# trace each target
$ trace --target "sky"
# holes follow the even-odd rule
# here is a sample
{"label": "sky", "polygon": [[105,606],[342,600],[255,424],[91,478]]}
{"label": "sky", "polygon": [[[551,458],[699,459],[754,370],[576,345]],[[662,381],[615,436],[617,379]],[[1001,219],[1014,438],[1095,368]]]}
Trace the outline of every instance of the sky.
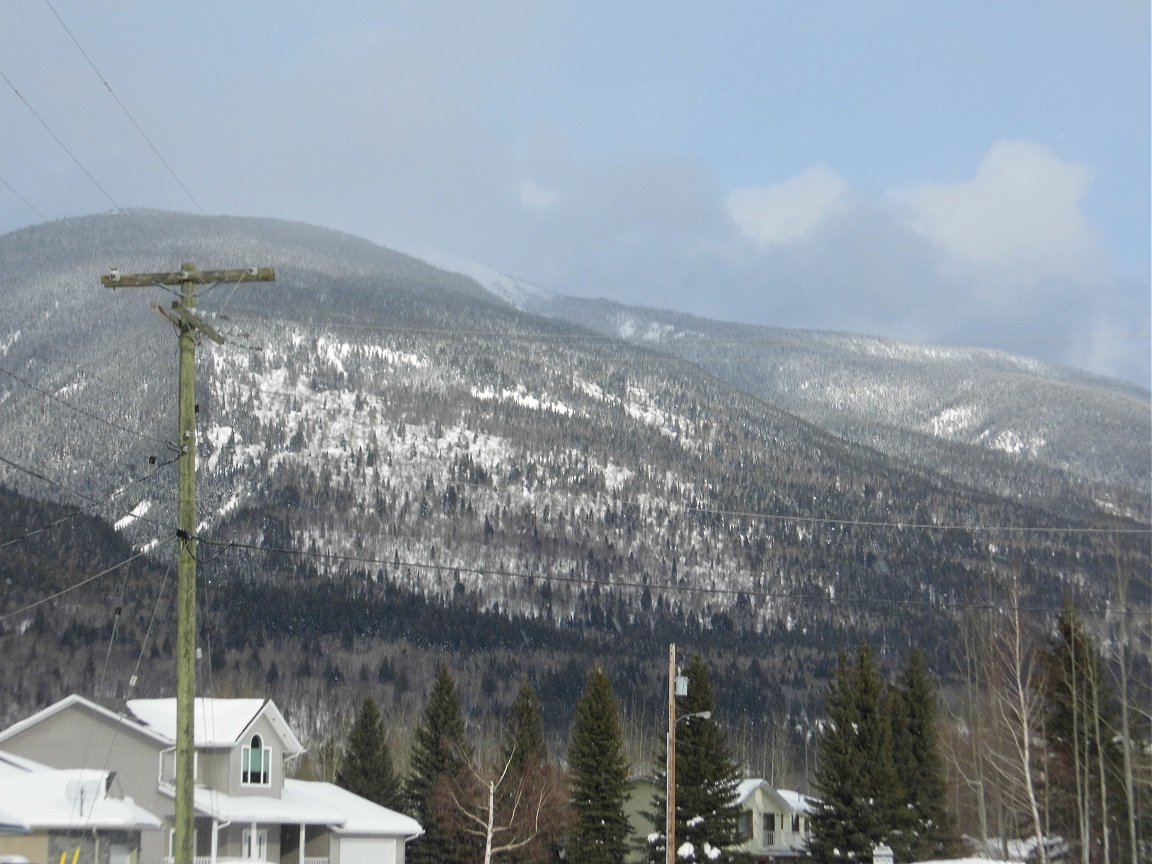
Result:
{"label": "sky", "polygon": [[841,330],[934,344],[990,346],[1149,385],[1152,380],[1150,8],[1146,0],[996,0],[648,2],[533,2],[221,0],[5,0],[0,51],[0,233],[54,219],[132,207],[285,218],[342,230],[394,248],[437,250],[558,291],[765,325]]}

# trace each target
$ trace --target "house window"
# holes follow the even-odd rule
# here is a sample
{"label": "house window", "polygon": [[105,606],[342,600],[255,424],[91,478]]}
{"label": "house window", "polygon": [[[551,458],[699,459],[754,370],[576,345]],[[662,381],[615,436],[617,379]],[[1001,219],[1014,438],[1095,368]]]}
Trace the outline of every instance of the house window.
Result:
{"label": "house window", "polygon": [[742,811],[739,818],[738,831],[738,836],[742,841],[746,841],[752,837],[752,813],[749,811]]}
{"label": "house window", "polygon": [[793,814],[791,818],[791,829],[793,833],[800,833],[801,829],[801,818],[799,814]]}
{"label": "house window", "polygon": [[271,759],[269,748],[263,746],[262,738],[258,735],[254,735],[249,746],[242,747],[242,783],[246,785],[269,785],[269,771]]}
{"label": "house window", "polygon": [[771,846],[775,845],[776,813],[762,813],[762,820],[763,842],[764,846]]}

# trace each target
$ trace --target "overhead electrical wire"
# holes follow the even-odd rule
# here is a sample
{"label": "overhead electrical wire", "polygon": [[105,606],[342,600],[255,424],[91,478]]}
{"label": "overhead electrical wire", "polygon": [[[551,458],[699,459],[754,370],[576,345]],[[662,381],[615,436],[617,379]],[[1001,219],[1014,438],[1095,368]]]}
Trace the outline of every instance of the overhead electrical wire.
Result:
{"label": "overhead electrical wire", "polygon": [[[0,550],[44,532],[80,515],[91,512],[108,504],[131,489],[152,479],[162,470],[178,461],[179,457],[177,456],[169,460],[158,464],[154,470],[143,476],[130,481],[115,492],[100,501],[92,497],[90,504],[67,513],[44,525],[26,531],[22,534],[0,543]],[[83,494],[75,490],[71,490],[39,473],[26,468],[0,456],[0,461],[7,465],[79,496]],[[126,514],[135,519],[142,519],[142,517],[131,514]],[[158,523],[152,523],[156,527],[160,527]]]}
{"label": "overhead electrical wire", "polygon": [[983,533],[1099,534],[1113,534],[1152,535],[1152,527],[1147,528],[1047,526],[984,525],[978,524],[842,519],[830,517],[817,517],[700,507],[689,507],[686,511],[753,520],[776,521],[838,526],[887,528],[901,530],[965,531]]}
{"label": "overhead electrical wire", "polygon": [[110,420],[93,412],[64,400],[3,366],[0,366],[0,372],[48,399],[81,415],[109,427],[161,445],[171,450],[177,449],[175,444],[155,436],[130,427],[122,423]]}
{"label": "overhead electrical wire", "polygon": [[[1003,609],[1007,604],[988,601],[983,603],[968,601],[876,599],[861,597],[830,596],[826,593],[812,594],[767,591],[748,588],[724,588],[690,585],[675,585],[629,580],[598,581],[593,578],[538,572],[515,571],[503,568],[487,568],[390,560],[371,557],[263,546],[233,541],[220,541],[198,536],[197,542],[205,545],[304,558],[425,570],[450,573],[466,573],[472,575],[566,583],[607,589],[622,588],[658,590],[674,594],[704,594],[718,596],[742,596],[771,600],[787,600],[851,606],[893,606],[961,609]],[[1064,606],[1020,606],[1020,611],[1050,612],[1059,611]],[[1120,610],[1117,614],[1133,615],[1142,613],[1137,610]]]}
{"label": "overhead electrical wire", "polygon": [[[311,326],[325,326],[333,329],[359,331],[393,335],[405,335],[441,338],[469,337],[534,344],[543,343],[615,343],[665,354],[660,347],[672,344],[685,345],[719,343],[796,348],[803,340],[775,335],[749,334],[745,335],[729,334],[721,335],[686,329],[677,330],[659,340],[649,340],[593,331],[542,333],[507,332],[496,330],[429,327],[391,326],[344,319],[328,319],[319,322],[311,321],[300,323]],[[972,345],[949,345],[903,340],[891,337],[845,333],[831,333],[846,340],[857,339],[884,345],[917,347],[955,351],[977,351],[1008,354],[1006,349]],[[1069,338],[1052,337],[1034,340],[1052,343],[1071,342]],[[731,322],[709,321],[705,323],[742,327],[754,327],[762,325],[742,325]],[[1146,338],[1140,334],[1122,338],[1115,338],[1110,341],[1136,341]],[[553,321],[559,326],[576,327],[584,326],[561,319]],[[668,354],[672,359],[694,362],[675,354]],[[1073,384],[1077,382],[1056,379],[1055,383]],[[801,334],[813,331],[797,330]],[[669,312],[678,315],[687,313]]]}
{"label": "overhead electrical wire", "polygon": [[48,123],[36,110],[20,91],[16,87],[4,72],[0,69],[0,77],[10,88],[59,146],[71,159],[75,164],[112,205],[115,210],[120,213],[126,212],[120,205],[79,159],[64,143]]}
{"label": "overhead electrical wire", "polygon": [[[808,516],[796,514],[774,513],[697,506],[684,508],[684,512],[706,514],[743,519],[800,523],[821,525],[901,530],[966,531],[977,533],[1058,534],[1085,535],[1152,535],[1152,527],[1144,528],[1089,526],[1032,526],[965,523],[937,523],[908,520],[872,520],[845,518]],[[241,385],[238,389],[251,393],[258,393],[290,399],[300,398],[308,393],[245,387]],[[450,479],[449,484],[463,487],[499,491],[495,485]]]}
{"label": "overhead electrical wire", "polygon": [[131,556],[97,573],[85,578],[80,581],[24,606],[0,615],[0,622],[25,613],[88,585],[122,568],[148,554],[146,550],[140,550]]}
{"label": "overhead electrical wire", "polygon": [[49,0],[44,0],[44,2],[86,61],[89,66],[127,118],[161,163],[195,207],[203,215],[207,215],[197,200],[137,121],[97,67],[87,52],[80,43],[72,31]]}
{"label": "overhead electrical wire", "polygon": [[[71,488],[39,472],[0,456],[0,463],[7,465],[12,468],[56,487],[64,491],[93,503],[94,506],[102,506],[108,502]],[[160,530],[165,530],[165,526],[155,520],[143,515],[129,514],[132,518],[150,525]],[[160,466],[161,468],[171,464],[177,460],[173,459]]]}
{"label": "overhead electrical wire", "polygon": [[11,193],[23,203],[43,221],[49,221],[47,217],[24,196],[2,177],[0,177],[0,184],[7,188]]}

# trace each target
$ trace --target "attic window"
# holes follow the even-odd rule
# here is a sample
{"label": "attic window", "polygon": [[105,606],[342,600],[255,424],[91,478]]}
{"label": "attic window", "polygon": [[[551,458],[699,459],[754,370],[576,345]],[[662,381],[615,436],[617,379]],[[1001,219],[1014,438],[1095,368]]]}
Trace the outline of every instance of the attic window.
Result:
{"label": "attic window", "polygon": [[260,735],[254,735],[249,746],[242,747],[242,783],[246,785],[269,785],[269,768],[271,760],[270,749],[264,746]]}

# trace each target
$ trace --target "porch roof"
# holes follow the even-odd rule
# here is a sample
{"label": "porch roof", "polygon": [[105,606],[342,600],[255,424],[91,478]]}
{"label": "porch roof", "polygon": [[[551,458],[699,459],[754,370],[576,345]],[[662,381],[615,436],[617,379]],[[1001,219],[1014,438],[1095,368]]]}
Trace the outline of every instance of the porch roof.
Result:
{"label": "porch roof", "polygon": [[[197,814],[218,820],[242,823],[339,826],[345,823],[346,815],[323,801],[319,801],[310,796],[297,794],[287,782],[281,796],[255,795],[232,796],[216,790],[200,787],[194,788],[194,807]],[[164,791],[174,797],[174,789],[168,786]]]}
{"label": "porch roof", "polygon": [[285,783],[285,794],[290,794],[299,799],[310,799],[338,809],[347,816],[346,822],[332,829],[337,833],[346,835],[413,838],[422,834],[423,830],[417,821],[403,814],[373,803],[331,783],[287,779]]}
{"label": "porch roof", "polygon": [[128,798],[109,797],[109,772],[77,769],[43,769],[0,777],[0,800],[4,801],[6,813],[0,815],[0,821],[11,824],[14,829],[46,830],[59,829],[117,829],[140,830],[159,828],[162,824],[157,817]]}

